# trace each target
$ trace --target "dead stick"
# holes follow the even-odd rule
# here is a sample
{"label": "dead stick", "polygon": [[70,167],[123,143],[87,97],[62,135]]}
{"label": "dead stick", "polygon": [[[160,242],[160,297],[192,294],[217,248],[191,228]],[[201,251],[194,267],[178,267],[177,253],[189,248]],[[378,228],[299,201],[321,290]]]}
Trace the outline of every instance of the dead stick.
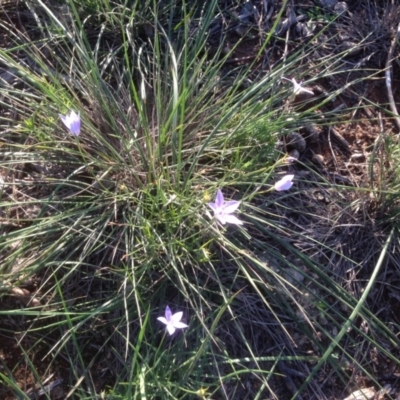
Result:
{"label": "dead stick", "polygon": [[387,91],[391,110],[394,115],[394,119],[400,134],[400,121],[394,99],[393,95],[392,86],[392,62],[394,51],[396,44],[397,40],[399,40],[400,36],[400,22],[397,28],[397,31],[391,43],[385,68],[385,74]]}

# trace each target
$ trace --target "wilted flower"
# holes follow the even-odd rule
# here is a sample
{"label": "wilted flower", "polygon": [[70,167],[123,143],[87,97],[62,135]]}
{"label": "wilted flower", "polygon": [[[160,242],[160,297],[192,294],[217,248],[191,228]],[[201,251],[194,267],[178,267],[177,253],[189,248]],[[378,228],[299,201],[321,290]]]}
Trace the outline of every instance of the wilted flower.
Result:
{"label": "wilted flower", "polygon": [[206,399],[206,396],[208,396],[208,392],[207,394],[208,389],[206,388],[200,388],[200,389],[196,391],[196,395],[202,398],[202,399]]}
{"label": "wilted flower", "polygon": [[295,162],[299,159],[300,155],[299,151],[295,149],[291,151],[290,152],[290,153],[284,156],[283,161],[283,163],[288,164],[294,163]]}
{"label": "wilted flower", "polygon": [[293,163],[298,160],[296,159],[298,158],[291,156],[287,156],[285,160],[286,163]]}
{"label": "wilted flower", "polygon": [[186,328],[189,326],[179,321],[181,321],[183,314],[183,312],[178,312],[174,314],[173,315],[169,307],[170,306],[166,306],[165,313],[165,317],[158,317],[157,319],[160,321],[165,324],[169,334],[172,335],[176,330],[177,329],[181,329]]}
{"label": "wilted flower", "polygon": [[292,82],[294,86],[293,91],[294,95],[296,96],[301,93],[307,93],[313,95],[314,95],[313,91],[306,89],[301,86],[301,84],[297,83],[297,82],[294,78],[290,81]]}
{"label": "wilted flower", "polygon": [[283,178],[276,182],[274,186],[276,191],[283,191],[288,190],[292,187],[293,183],[292,181],[294,177],[294,175],[285,175]]}
{"label": "wilted flower", "polygon": [[81,122],[79,113],[75,113],[75,111],[71,110],[69,114],[65,115],[65,116],[60,114],[60,117],[65,126],[69,129],[70,133],[75,136],[79,136],[80,132]]}
{"label": "wilted flower", "polygon": [[223,224],[228,223],[239,225],[244,224],[239,219],[231,214],[236,211],[240,204],[240,201],[229,201],[225,202],[224,197],[220,189],[218,189],[216,197],[215,202],[207,203],[210,208],[214,211],[214,217],[218,220]]}

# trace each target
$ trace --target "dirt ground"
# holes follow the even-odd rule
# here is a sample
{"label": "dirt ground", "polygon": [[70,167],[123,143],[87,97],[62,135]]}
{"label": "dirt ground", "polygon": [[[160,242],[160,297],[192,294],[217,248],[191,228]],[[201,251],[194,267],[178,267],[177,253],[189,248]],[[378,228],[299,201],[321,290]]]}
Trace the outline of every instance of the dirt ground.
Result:
{"label": "dirt ground", "polygon": [[[400,48],[396,45],[390,58],[389,52],[400,23],[400,4],[395,1],[350,1],[344,2],[316,0],[289,1],[284,16],[284,22],[278,26],[272,45],[259,56],[258,52],[262,44],[260,31],[271,25],[283,1],[226,1],[222,2],[226,8],[234,11],[241,22],[227,17],[224,28],[231,31],[225,44],[228,50],[238,45],[232,57],[227,61],[225,68],[232,68],[254,62],[259,57],[254,66],[254,75],[267,71],[302,46],[314,41],[319,50],[312,53],[312,57],[326,57],[332,52],[349,52],[337,68],[338,73],[327,78],[322,77],[306,87],[320,100],[336,90],[340,92],[315,112],[316,121],[299,132],[305,140],[305,146],[286,139],[282,146],[288,152],[298,151],[299,162],[294,168],[305,173],[310,168],[316,171],[329,182],[358,187],[370,185],[370,159],[372,154],[384,152],[383,139],[390,135],[395,143],[400,130],[395,118],[390,117],[390,90],[393,95],[393,105],[400,110],[400,66],[398,59]],[[68,364],[62,360],[49,368],[43,357],[48,352],[48,347],[30,349],[29,339],[22,334],[21,327],[29,325],[29,321],[20,321],[16,338],[12,333],[0,339],[0,373],[11,371],[21,391],[34,399],[39,390],[36,377],[32,373],[28,363],[33,363],[36,369],[44,378],[52,399],[65,399],[70,386]],[[400,285],[399,266],[396,259],[386,267],[385,279],[390,282],[391,289],[379,294],[381,319],[398,327],[400,323]],[[388,387],[393,399],[400,399],[400,369],[388,360],[374,360],[371,353],[371,363],[376,362],[379,384]],[[15,293],[0,307],[7,309],[24,306],[35,295],[36,285],[23,288],[24,292]],[[315,103],[312,96],[301,94],[296,99],[294,105],[282,104],[283,107],[311,108]],[[102,372],[106,367],[106,362],[93,371],[92,379],[99,382],[99,390],[104,388],[106,381]],[[221,21],[215,20],[215,33],[210,35],[210,47],[219,46],[218,31]],[[333,387],[325,398],[343,400],[341,388]],[[374,383],[355,375],[354,386],[369,388]],[[17,398],[6,388],[0,388],[0,399],[9,400]],[[286,393],[282,400],[291,396],[290,382],[278,380],[275,385],[289,385],[280,393]],[[309,58],[300,68],[305,71],[318,63],[318,59]],[[371,389],[370,399],[384,399],[386,395]],[[388,86],[385,74],[386,65],[392,68],[392,78]],[[363,257],[363,249],[359,249],[356,256]],[[260,27],[260,20],[266,24]],[[312,76],[304,76],[308,81]]]}

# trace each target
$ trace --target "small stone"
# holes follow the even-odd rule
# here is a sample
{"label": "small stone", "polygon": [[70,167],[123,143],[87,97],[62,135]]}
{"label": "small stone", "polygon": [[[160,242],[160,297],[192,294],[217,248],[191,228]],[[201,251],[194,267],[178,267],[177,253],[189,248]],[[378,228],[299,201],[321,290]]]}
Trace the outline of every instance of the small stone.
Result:
{"label": "small stone", "polygon": [[11,289],[11,296],[15,297],[19,303],[25,306],[29,306],[36,307],[41,305],[41,303],[35,298],[33,294],[30,293],[27,289],[15,287]]}
{"label": "small stone", "polygon": [[319,166],[323,166],[325,165],[325,161],[323,156],[319,154],[314,154],[312,158],[312,161],[316,164],[321,165]]}
{"label": "small stone", "polygon": [[304,128],[306,135],[306,140],[307,138],[310,142],[314,143],[318,141],[320,132],[319,131],[315,125],[311,123],[307,123]]}
{"label": "small stone", "polygon": [[321,0],[319,1],[322,7],[325,7],[330,9],[334,9],[338,2],[338,0]]}
{"label": "small stone", "polygon": [[327,319],[323,313],[320,314],[318,319],[320,324],[323,326],[327,325],[328,324],[328,320]]}
{"label": "small stone", "polygon": [[306,142],[302,135],[297,132],[292,132],[288,134],[287,134],[286,138],[287,142],[287,146],[288,148],[297,150],[300,153],[304,152],[306,148]]}
{"label": "small stone", "polygon": [[108,175],[105,173],[100,173],[96,175],[96,180],[93,184],[93,188],[98,189],[106,190],[110,190],[115,186],[115,182],[110,178],[106,176]]}
{"label": "small stone", "polygon": [[375,398],[376,392],[375,388],[374,387],[370,387],[368,388],[364,388],[353,392],[347,397],[343,400],[371,400]]}
{"label": "small stone", "polygon": [[312,35],[312,33],[308,28],[306,24],[301,22],[298,22],[295,27],[295,29],[299,36],[304,38],[308,37]]}
{"label": "small stone", "polygon": [[288,158],[290,157],[292,161],[298,160],[300,156],[300,154],[298,150],[294,149],[292,150],[288,153]]}
{"label": "small stone", "polygon": [[347,10],[348,12],[348,6],[346,2],[338,2],[334,7],[334,11],[337,15],[345,13]]}

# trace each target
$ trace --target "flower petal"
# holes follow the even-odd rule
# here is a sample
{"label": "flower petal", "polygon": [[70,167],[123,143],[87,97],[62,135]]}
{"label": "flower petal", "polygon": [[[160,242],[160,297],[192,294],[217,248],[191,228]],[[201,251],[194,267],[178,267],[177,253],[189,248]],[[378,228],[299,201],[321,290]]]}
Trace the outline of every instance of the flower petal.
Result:
{"label": "flower petal", "polygon": [[69,126],[67,122],[67,117],[63,115],[59,114],[59,116],[62,121],[67,128],[69,128]]}
{"label": "flower petal", "polygon": [[80,125],[81,127],[80,121],[73,121],[72,123],[71,121],[70,128],[71,134],[73,134],[75,136],[79,136],[80,132]]}
{"label": "flower petal", "polygon": [[75,136],[79,136],[80,132],[81,124],[80,115],[73,110],[71,110],[70,113],[65,116],[59,114],[60,118],[65,126],[69,129],[70,133]]}
{"label": "flower petal", "polygon": [[302,91],[312,95],[314,95],[314,92],[313,91],[308,89],[302,88]]}
{"label": "flower petal", "polygon": [[293,163],[298,160],[297,159],[297,158],[293,156],[287,156],[285,160],[284,159],[285,163]]}
{"label": "flower petal", "polygon": [[166,325],[170,324],[169,323],[165,317],[158,317],[157,320],[158,320],[165,324]]}
{"label": "flower petal", "polygon": [[165,313],[165,317],[167,321],[171,321],[172,312],[171,311],[169,307],[170,306],[166,306]]}
{"label": "flower petal", "polygon": [[79,113],[77,113],[73,110],[71,110],[70,115],[71,120],[75,120],[80,119]]}
{"label": "flower petal", "polygon": [[243,225],[243,222],[236,217],[232,215],[225,215],[225,222],[237,225]]}
{"label": "flower petal", "polygon": [[177,329],[181,329],[186,328],[189,326],[184,323],[180,322],[177,322],[172,325]]}
{"label": "flower petal", "polygon": [[173,324],[177,323],[182,319],[183,313],[182,311],[176,313],[171,316],[170,320]]}
{"label": "flower petal", "polygon": [[275,190],[280,191],[282,191],[290,189],[292,187],[293,183],[292,181],[294,177],[294,175],[285,175],[282,179],[278,181],[274,184]]}
{"label": "flower petal", "polygon": [[239,201],[228,201],[227,203],[226,201],[223,207],[223,213],[228,214],[230,214],[237,210],[237,209],[240,205],[241,202]]}
{"label": "flower petal", "polygon": [[217,209],[217,207],[215,203],[210,202],[206,204],[211,208],[212,208],[213,211],[216,211]]}
{"label": "flower petal", "polygon": [[216,219],[224,225],[226,222],[226,215],[222,213],[216,213],[215,216]]}
{"label": "flower petal", "polygon": [[301,84],[297,83],[297,82],[293,77],[292,82],[294,86],[293,91],[295,95],[297,95],[303,92],[308,93],[312,95],[314,95],[314,93],[310,90],[303,88]]}
{"label": "flower petal", "polygon": [[215,205],[217,208],[221,208],[223,206],[224,202],[224,197],[221,190],[219,189],[218,188],[215,201]]}
{"label": "flower petal", "polygon": [[169,324],[166,327],[168,331],[168,332],[171,336],[176,330],[176,329],[173,325]]}

